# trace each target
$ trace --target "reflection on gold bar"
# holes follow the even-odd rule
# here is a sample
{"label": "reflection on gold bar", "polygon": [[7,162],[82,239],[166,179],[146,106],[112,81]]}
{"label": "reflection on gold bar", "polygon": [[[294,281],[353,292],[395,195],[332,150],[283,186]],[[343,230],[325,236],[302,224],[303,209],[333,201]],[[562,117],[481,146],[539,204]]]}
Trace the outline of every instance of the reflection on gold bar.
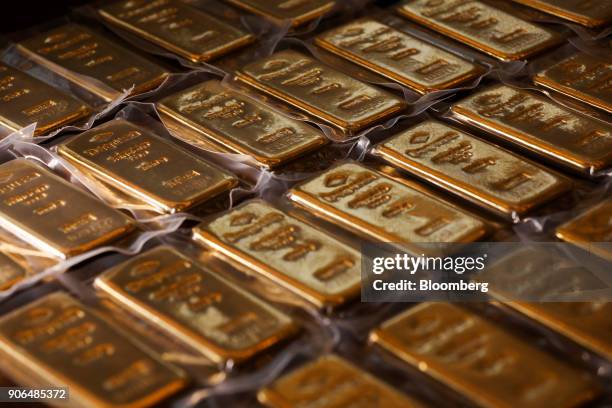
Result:
{"label": "reflection on gold bar", "polygon": [[487,225],[481,220],[437,198],[416,183],[389,177],[359,164],[349,162],[336,166],[290,190],[289,195],[290,200],[319,216],[327,219],[359,234],[375,240],[394,243],[409,244],[448,242],[472,242],[484,236],[488,231]]}
{"label": "reflection on gold bar", "polygon": [[204,62],[228,53],[252,42],[254,37],[228,24],[178,0],[166,0],[142,1],[122,0],[99,8],[100,15],[111,23],[128,30],[154,43],[194,62]]}
{"label": "reflection on gold bar", "polygon": [[452,111],[461,120],[488,131],[502,139],[533,151],[578,172],[590,174],[608,167],[612,162],[612,127],[608,124],[560,105],[545,97],[528,91],[503,85],[496,86],[477,92],[453,105]]}
{"label": "reflection on gold bar", "polygon": [[510,218],[523,215],[528,211],[569,189],[570,185],[568,180],[518,156],[457,129],[440,122],[429,120],[414,126],[375,146],[375,152],[388,162],[417,175],[443,188],[464,198]]}
{"label": "reflection on gold bar", "polygon": [[288,19],[293,27],[298,26],[321,17],[332,9],[336,2],[332,0],[276,0],[272,1],[266,0],[225,0],[228,2],[247,11],[260,15],[279,24]]}
{"label": "reflection on gold bar", "polygon": [[599,390],[589,377],[540,350],[522,341],[478,316],[450,303],[422,303],[385,322],[370,334],[371,341],[404,362],[439,381],[479,406],[490,408],[514,407],[535,408],[546,406],[562,408],[572,408],[593,398]]}
{"label": "reflection on gold bar", "polygon": [[164,212],[172,213],[188,209],[235,186],[238,182],[233,176],[208,163],[187,151],[143,128],[124,120],[113,120],[80,134],[58,148],[60,154],[78,167],[84,168],[103,181],[127,193]]}
{"label": "reflection on gold bar", "polygon": [[21,280],[26,277],[26,271],[25,267],[15,260],[15,255],[7,253],[0,252],[0,291],[6,290]]}
{"label": "reflection on gold bar", "polygon": [[194,230],[195,239],[218,251],[226,257],[269,278],[280,285],[305,298],[320,308],[337,306],[358,295],[360,288],[360,256],[358,252],[314,227],[280,211],[260,200],[252,200],[208,222],[203,223]]}
{"label": "reflection on gold bar", "polygon": [[261,167],[271,168],[285,163],[296,157],[313,150],[327,143],[327,139],[318,131],[300,121],[289,118],[269,107],[225,86],[219,80],[210,80],[174,94],[157,103],[157,107],[164,121],[175,133],[200,146],[212,145],[217,150],[248,155],[254,158]]}
{"label": "reflection on gold bar", "polygon": [[608,1],[586,0],[512,0],[518,3],[537,9],[556,16],[588,27],[595,27],[605,25],[612,21],[612,3]]}
{"label": "reflection on gold bar", "polygon": [[124,308],[177,339],[191,346],[215,362],[224,363],[228,361],[241,362],[276,344],[294,332],[296,327],[290,318],[231,283],[194,262],[170,247],[158,247],[120,264],[96,279],[95,286],[107,294]]}
{"label": "reflection on gold bar", "polygon": [[182,373],[138,346],[103,319],[76,300],[66,294],[58,292],[44,297],[0,318],[0,353],[5,369],[13,375],[25,386],[69,387],[69,406],[82,408],[107,407],[146,407],[156,404],[184,387],[186,383]]}
{"label": "reflection on gold bar", "polygon": [[410,397],[404,395],[368,373],[335,355],[330,354],[320,357],[314,361],[304,365],[285,375],[259,392],[258,397],[259,401],[266,406],[272,408],[303,407],[331,408],[352,406],[355,401],[360,401],[369,408],[421,408],[425,406]]}
{"label": "reflection on gold bar", "polygon": [[24,159],[17,159],[0,165],[0,226],[26,242],[56,257],[63,258],[73,256],[109,242],[125,234],[134,228],[134,221],[120,212],[111,208],[40,166]]}
{"label": "reflection on gold bar", "polygon": [[519,60],[525,58],[561,42],[562,38],[552,31],[537,26],[494,7],[483,1],[473,0],[462,1],[452,0],[409,0],[397,9],[400,14],[427,27],[468,45],[478,50],[501,60]]}
{"label": "reflection on gold bar", "polygon": [[20,129],[32,123],[36,122],[35,136],[43,135],[56,129],[74,122],[85,117],[91,113],[90,108],[82,102],[63,92],[33,77],[4,64],[0,64],[0,124],[12,132]]}
{"label": "reflection on gold bar", "polygon": [[354,133],[370,125],[403,109],[404,101],[392,94],[352,78],[327,66],[308,56],[291,50],[284,50],[246,66],[236,73],[238,79],[258,89],[297,107],[317,118],[325,121],[348,133]]}
{"label": "reflection on gold bar", "polygon": [[77,84],[91,92],[108,101],[117,98],[125,91],[131,89],[130,95],[141,93],[152,89],[161,84],[168,74],[163,68],[125,48],[115,44],[104,37],[84,27],[74,24],[67,24],[18,43],[17,47],[20,52],[37,63]]}
{"label": "reflection on gold bar", "polygon": [[534,78],[534,82],[541,85],[597,107],[606,111],[612,113],[612,62],[608,55],[603,57],[595,56],[584,53],[578,53],[537,74]]}
{"label": "reflection on gold bar", "polygon": [[417,38],[386,25],[370,19],[361,19],[318,35],[315,39],[316,44],[329,51],[412,89],[421,94],[443,89],[453,88],[484,73],[484,69],[440,48],[429,44]]}

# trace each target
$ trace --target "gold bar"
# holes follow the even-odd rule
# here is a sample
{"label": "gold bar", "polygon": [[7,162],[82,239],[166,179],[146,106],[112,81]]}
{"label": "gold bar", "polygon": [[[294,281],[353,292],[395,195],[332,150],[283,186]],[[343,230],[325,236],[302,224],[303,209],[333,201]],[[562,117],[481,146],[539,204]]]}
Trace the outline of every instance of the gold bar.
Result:
{"label": "gold bar", "polygon": [[218,80],[210,80],[169,96],[157,103],[157,107],[163,121],[178,134],[191,140],[194,144],[203,146],[210,145],[219,151],[243,154],[253,157],[261,167],[270,168],[280,165],[317,148],[327,143],[327,139],[318,131],[302,122],[285,116],[265,105],[225,86]]}
{"label": "gold bar", "polygon": [[591,399],[598,393],[598,387],[588,376],[546,353],[524,342],[473,313],[449,303],[422,303],[385,322],[370,334],[371,341],[404,362],[439,381],[479,406],[490,408],[518,407],[527,408],[548,406],[562,408],[571,408]]}
{"label": "gold bar", "polygon": [[83,168],[101,180],[127,193],[164,212],[173,213],[188,209],[233,187],[239,182],[233,176],[201,159],[189,152],[143,128],[124,120],[114,120],[82,133],[58,147],[58,153],[78,167]]}
{"label": "gold bar", "polygon": [[612,261],[612,199],[607,199],[557,228],[556,232],[556,236],[563,241],[569,242],[608,260]]}
{"label": "gold bar", "polygon": [[249,44],[255,40],[253,36],[180,1],[176,0],[164,0],[142,1],[123,0],[100,8],[98,11],[104,19],[168,50],[194,62],[204,62],[213,59]]}
{"label": "gold bar", "polygon": [[26,277],[27,271],[23,265],[15,259],[16,255],[3,252],[0,252],[0,291],[7,290],[12,286]]}
{"label": "gold bar", "polygon": [[272,1],[266,0],[225,0],[235,6],[243,9],[249,12],[260,15],[278,24],[281,24],[288,19],[292,27],[298,26],[319,18],[330,11],[335,5],[335,1],[331,0],[276,0]]}
{"label": "gold bar", "polygon": [[488,231],[488,226],[480,219],[438,198],[418,184],[402,179],[390,177],[359,164],[349,162],[338,165],[311,179],[298,185],[289,191],[289,199],[315,214],[363,236],[379,241],[406,244],[418,247],[420,243],[455,242],[460,243],[471,242],[483,237]]}
{"label": "gold bar", "polygon": [[163,362],[152,354],[132,341],[95,313],[65,293],[57,292],[46,296],[0,318],[0,354],[8,372],[12,372],[23,385],[61,387],[69,388],[69,406],[83,408],[92,407],[146,407],[156,404],[186,386],[186,380],[179,370]]}
{"label": "gold bar", "polygon": [[473,0],[409,0],[397,9],[401,15],[487,54],[501,60],[521,60],[562,42],[562,37],[551,30],[545,29],[491,6],[483,1]]}
{"label": "gold bar", "polygon": [[487,131],[503,140],[525,148],[578,172],[590,174],[606,168],[612,163],[612,127],[608,124],[555,103],[547,98],[528,91],[503,85],[497,85],[476,93],[460,101],[452,106],[452,111],[460,120]]}
{"label": "gold bar", "polygon": [[5,64],[0,64],[0,124],[12,132],[17,131],[30,124],[36,122],[35,136],[40,136],[66,125],[70,124],[89,115],[91,111],[87,105],[75,98],[35,78]]}
{"label": "gold bar", "polygon": [[24,159],[16,159],[0,165],[0,226],[31,245],[59,258],[67,258],[87,251],[124,235],[135,227],[135,223],[130,218],[75,187],[63,179],[31,161]]}
{"label": "gold bar", "polygon": [[278,210],[261,200],[252,200],[210,221],[202,223],[194,229],[194,238],[233,261],[268,278],[309,301],[320,308],[338,306],[357,296],[360,291],[360,256],[357,251],[312,226]]}
{"label": "gold bar", "polygon": [[332,354],[328,354],[302,366],[278,379],[258,393],[258,399],[264,405],[271,408],[306,407],[328,408],[347,407],[352,406],[355,401],[360,401],[370,408],[424,408],[423,404],[405,395],[344,359]]}
{"label": "gold bar", "polygon": [[129,50],[117,45],[104,37],[82,26],[70,23],[51,30],[18,43],[17,49],[27,57],[44,67],[62,76],[106,100],[110,101],[118,97],[126,90],[131,89],[130,96],[153,89],[162,83],[169,74],[163,68]]}
{"label": "gold bar", "polygon": [[95,286],[124,308],[166,333],[192,347],[216,363],[242,362],[282,341],[295,332],[297,327],[289,317],[214,273],[169,247],[158,247],[129,260],[113,268],[96,279]]}
{"label": "gold bar", "polygon": [[301,109],[313,116],[337,127],[347,133],[354,133],[370,125],[403,109],[405,105],[403,100],[390,93],[364,83],[324,65],[312,58],[291,50],[284,50],[246,66],[236,73],[237,78],[259,90],[269,94]]}
{"label": "gold bar", "polygon": [[438,121],[428,120],[412,127],[375,146],[374,152],[388,162],[416,175],[436,185],[488,209],[510,218],[515,219],[537,206],[568,190],[571,185],[569,180],[519,156]]}
{"label": "gold bar", "polygon": [[315,44],[331,52],[401,84],[423,95],[438,90],[453,88],[484,73],[484,68],[470,62],[442,49],[427,43],[417,38],[371,19],[364,18],[328,31],[315,37]]}
{"label": "gold bar", "polygon": [[612,94],[610,82],[612,77],[612,63],[610,58],[603,58],[583,53],[577,53],[548,68],[537,74],[534,78],[535,83],[551,89],[606,111],[612,114]]}
{"label": "gold bar", "polygon": [[609,1],[579,0],[512,0],[516,2],[576,23],[589,27],[594,27],[606,25],[612,21],[612,5]]}

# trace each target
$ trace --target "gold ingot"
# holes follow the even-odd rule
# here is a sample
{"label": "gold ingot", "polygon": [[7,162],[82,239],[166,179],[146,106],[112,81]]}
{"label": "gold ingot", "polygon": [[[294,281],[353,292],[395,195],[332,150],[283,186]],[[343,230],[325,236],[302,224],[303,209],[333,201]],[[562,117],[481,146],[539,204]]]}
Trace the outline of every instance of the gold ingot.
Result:
{"label": "gold ingot", "polygon": [[330,11],[335,6],[335,1],[331,0],[284,0],[280,1],[258,0],[225,0],[228,2],[247,11],[260,15],[277,24],[281,24],[288,19],[292,27],[298,26],[319,18]]}

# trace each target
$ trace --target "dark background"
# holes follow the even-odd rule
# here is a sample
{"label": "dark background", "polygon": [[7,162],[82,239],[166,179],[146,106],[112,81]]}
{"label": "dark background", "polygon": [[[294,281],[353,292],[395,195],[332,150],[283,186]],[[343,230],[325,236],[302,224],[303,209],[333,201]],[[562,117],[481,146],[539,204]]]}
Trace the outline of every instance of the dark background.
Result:
{"label": "dark background", "polygon": [[67,14],[72,8],[80,6],[89,2],[88,0],[50,0],[44,1],[40,0],[36,1],[22,0],[2,0],[2,10],[0,13],[0,33],[5,34],[26,29],[32,26],[61,17]]}

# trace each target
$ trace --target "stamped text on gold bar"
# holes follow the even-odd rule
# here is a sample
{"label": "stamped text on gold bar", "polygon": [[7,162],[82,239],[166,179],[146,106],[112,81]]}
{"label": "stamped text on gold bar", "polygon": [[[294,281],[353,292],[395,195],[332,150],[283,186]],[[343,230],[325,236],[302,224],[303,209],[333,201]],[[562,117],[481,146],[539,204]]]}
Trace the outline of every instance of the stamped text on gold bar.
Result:
{"label": "stamped text on gold bar", "polygon": [[332,9],[335,3],[335,0],[276,0],[272,1],[266,0],[225,0],[232,4],[253,13],[261,15],[272,21],[279,23],[285,20],[289,20],[292,26],[297,26],[321,17]]}
{"label": "stamped text on gold bar", "polygon": [[21,280],[26,277],[26,268],[15,259],[14,255],[0,252],[0,291],[8,289],[15,284]]}
{"label": "stamped text on gold bar", "polygon": [[567,20],[589,27],[595,27],[604,25],[612,21],[612,3],[608,1],[588,0],[512,0],[524,5],[529,6]]}

